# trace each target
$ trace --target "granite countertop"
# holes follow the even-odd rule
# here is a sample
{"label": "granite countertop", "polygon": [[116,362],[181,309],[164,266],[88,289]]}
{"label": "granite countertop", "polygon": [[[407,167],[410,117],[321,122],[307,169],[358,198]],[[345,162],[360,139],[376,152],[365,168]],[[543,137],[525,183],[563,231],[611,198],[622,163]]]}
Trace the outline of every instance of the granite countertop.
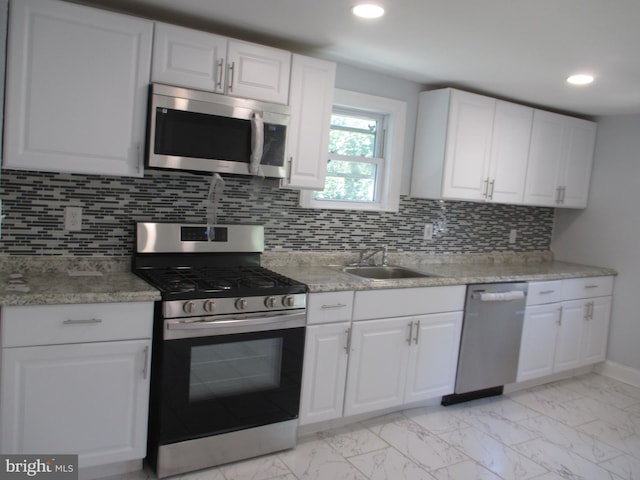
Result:
{"label": "granite countertop", "polygon": [[0,257],[0,305],[33,305],[154,301],[160,299],[160,292],[132,273],[129,258],[73,257]]}
{"label": "granite countertop", "polygon": [[[474,254],[452,255],[389,254],[389,263],[433,275],[429,277],[387,280],[367,280],[346,273],[340,270],[354,259],[352,254],[317,254],[306,252],[282,253],[264,252],[262,259],[263,266],[308,285],[310,292],[322,292],[452,285],[517,281],[537,281],[617,274],[613,269],[554,261],[550,252],[538,252],[523,254]],[[31,305],[153,301],[161,299],[159,291],[132,273],[129,258],[95,257],[28,257],[0,256],[0,305]]]}
{"label": "granite countertop", "polygon": [[556,261],[546,253],[539,255],[523,255],[503,256],[487,255],[439,256],[416,256],[408,255],[390,256],[389,264],[400,266],[434,276],[426,277],[388,280],[372,280],[360,278],[342,271],[345,262],[341,259],[333,265],[310,265],[290,259],[288,263],[282,259],[273,259],[267,262],[267,266],[277,272],[306,284],[311,293],[352,290],[367,290],[387,288],[399,288],[521,281],[542,281],[618,274],[614,269]]}

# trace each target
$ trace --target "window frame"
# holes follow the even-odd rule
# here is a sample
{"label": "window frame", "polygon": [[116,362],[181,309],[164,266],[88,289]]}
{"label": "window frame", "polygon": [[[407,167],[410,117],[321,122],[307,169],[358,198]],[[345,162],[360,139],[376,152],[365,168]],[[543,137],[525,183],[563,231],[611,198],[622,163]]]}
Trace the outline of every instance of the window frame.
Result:
{"label": "window frame", "polygon": [[[340,89],[335,89],[333,107],[338,110],[343,109],[347,111],[359,111],[385,117],[385,132],[382,140],[383,148],[381,165],[378,169],[376,181],[376,194],[374,202],[367,202],[343,200],[314,200],[313,195],[314,191],[300,191],[300,206],[307,208],[350,210],[381,211],[390,211],[397,212],[399,208],[401,178],[402,174],[406,117],[406,102],[399,100]],[[363,161],[376,160],[363,157]]]}

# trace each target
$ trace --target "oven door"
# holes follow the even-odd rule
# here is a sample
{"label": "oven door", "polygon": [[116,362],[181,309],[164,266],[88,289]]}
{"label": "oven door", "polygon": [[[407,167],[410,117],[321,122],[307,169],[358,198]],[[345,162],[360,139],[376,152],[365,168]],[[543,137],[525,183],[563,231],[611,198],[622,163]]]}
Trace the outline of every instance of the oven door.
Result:
{"label": "oven door", "polygon": [[[165,321],[165,329],[182,336],[194,333],[188,338],[163,341],[159,374],[160,390],[156,390],[159,400],[158,444],[162,445],[295,419],[298,415],[303,361],[305,329],[305,313],[258,319],[255,323],[246,319],[227,318],[223,320],[204,318],[193,321]],[[247,323],[255,325],[238,326]]]}

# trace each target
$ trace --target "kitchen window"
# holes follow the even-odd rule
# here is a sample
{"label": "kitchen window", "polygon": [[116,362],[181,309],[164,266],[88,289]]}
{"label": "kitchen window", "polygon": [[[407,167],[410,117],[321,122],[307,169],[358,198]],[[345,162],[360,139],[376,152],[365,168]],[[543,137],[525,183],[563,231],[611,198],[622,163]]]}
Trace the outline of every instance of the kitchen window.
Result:
{"label": "kitchen window", "polygon": [[329,150],[327,156],[327,170],[324,190],[301,192],[301,206],[313,208],[398,211],[406,107],[405,102],[343,90],[336,90],[330,130]]}

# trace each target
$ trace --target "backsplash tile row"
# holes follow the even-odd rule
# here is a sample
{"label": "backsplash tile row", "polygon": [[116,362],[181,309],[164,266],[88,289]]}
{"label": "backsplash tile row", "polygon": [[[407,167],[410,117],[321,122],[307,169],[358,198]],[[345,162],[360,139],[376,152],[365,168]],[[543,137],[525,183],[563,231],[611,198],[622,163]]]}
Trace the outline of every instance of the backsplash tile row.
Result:
{"label": "backsplash tile row", "polygon": [[[402,197],[399,213],[303,209],[298,206],[298,192],[270,187],[248,178],[226,177],[217,215],[218,223],[256,223],[265,225],[265,242],[267,251],[329,251],[365,248],[386,244],[393,251],[436,253],[465,253],[546,251],[550,248],[554,210],[547,208],[427,200]],[[0,179],[0,194],[5,216],[0,243],[3,255],[86,255],[127,256],[134,252],[134,222],[145,221],[206,222],[210,176],[147,169],[144,178],[106,177],[74,174],[29,172],[4,170]],[[70,232],[64,230],[64,210],[66,206],[82,206],[82,231]],[[422,239],[423,229],[426,222],[434,223],[434,237],[430,242]],[[514,245],[508,243],[510,229],[517,229],[517,241]]]}

